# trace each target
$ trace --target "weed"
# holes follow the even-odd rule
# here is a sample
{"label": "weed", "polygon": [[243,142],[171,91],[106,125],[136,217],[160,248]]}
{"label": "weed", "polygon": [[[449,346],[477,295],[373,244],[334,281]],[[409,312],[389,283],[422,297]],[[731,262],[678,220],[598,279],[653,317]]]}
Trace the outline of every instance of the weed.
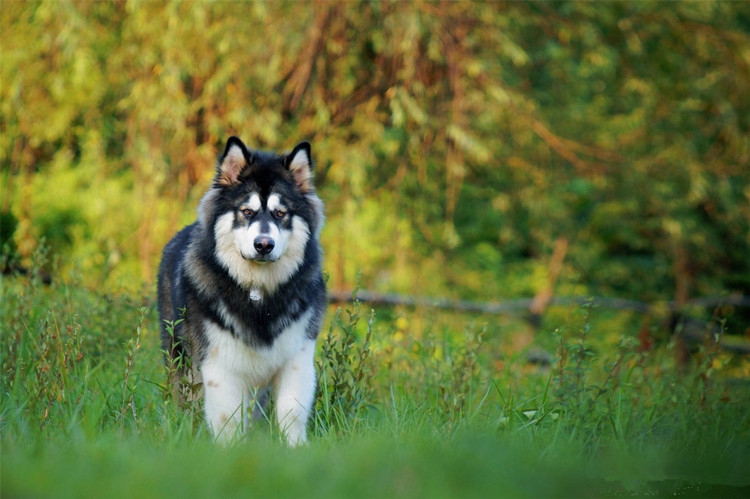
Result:
{"label": "weed", "polygon": [[471,409],[474,391],[478,385],[483,384],[480,376],[479,355],[483,342],[483,337],[486,331],[486,326],[477,327],[470,323],[465,329],[463,336],[463,343],[455,347],[451,342],[444,339],[440,346],[436,345],[432,338],[427,338],[426,343],[428,356],[424,370],[427,386],[434,386],[437,394],[437,410],[447,418],[446,422],[449,429],[455,428],[459,422],[463,421]]}
{"label": "weed", "polygon": [[33,315],[38,295],[41,290],[41,269],[47,263],[48,247],[42,242],[36,248],[33,256],[30,270],[26,276],[18,279],[20,286],[10,292],[3,286],[3,300],[5,304],[4,312],[7,313],[7,318],[1,322],[4,330],[0,338],[0,343],[2,358],[0,364],[3,376],[8,384],[12,386],[18,374],[25,372],[26,365],[22,350],[26,345],[27,331],[34,326],[29,323],[29,318]]}
{"label": "weed", "polygon": [[131,383],[131,376],[133,372],[135,364],[135,356],[141,348],[141,340],[143,325],[145,319],[146,309],[142,306],[139,310],[139,322],[136,331],[136,336],[127,340],[125,351],[125,367],[124,378],[122,384],[122,402],[119,415],[120,419],[120,431],[123,431],[125,423],[128,413],[132,414],[132,422],[137,432],[138,418],[135,395],[138,384],[137,378]]}
{"label": "weed", "polygon": [[341,308],[337,309],[328,331],[321,344],[320,350],[321,354],[317,362],[318,382],[318,391],[315,405],[316,425],[321,433],[333,431],[341,432],[344,428],[350,428],[361,415],[361,411],[373,402],[372,385],[374,370],[371,361],[370,348],[375,316],[374,309],[370,312],[361,344],[358,340],[357,328],[360,321],[360,304],[354,292],[352,310],[346,310],[349,319],[344,323],[341,319]]}
{"label": "weed", "polygon": [[194,379],[195,375],[192,364],[192,357],[189,353],[191,348],[184,339],[176,334],[176,327],[185,321],[186,308],[181,308],[180,313],[180,318],[175,321],[164,320],[164,326],[168,339],[161,352],[165,360],[166,382],[163,388],[163,395],[165,399],[172,398],[177,401],[181,408],[185,410],[193,409],[194,403],[198,398],[202,387],[199,380]]}
{"label": "weed", "polygon": [[614,400],[606,395],[618,393],[619,376],[622,365],[635,356],[633,349],[636,340],[629,338],[623,339],[618,350],[618,355],[614,361],[601,365],[597,356],[589,345],[588,340],[591,330],[592,304],[582,306],[583,324],[579,332],[571,342],[565,336],[556,331],[559,343],[558,352],[558,362],[551,377],[554,408],[564,414],[569,425],[578,426],[580,421],[585,421],[591,426],[588,431],[598,432],[604,424],[609,423],[614,430],[618,426],[614,423],[617,412],[610,403]]}
{"label": "weed", "polygon": [[[136,306],[129,297],[106,297],[80,287],[45,286],[31,276],[2,277],[0,356],[0,436],[3,452],[3,496],[83,495],[95,489],[99,495],[117,495],[123,481],[143,484],[147,496],[172,485],[186,495],[227,495],[227,490],[258,490],[259,483],[269,483],[267,490],[289,491],[292,483],[318,483],[300,477],[319,477],[322,461],[331,472],[326,481],[331,496],[351,496],[363,490],[352,485],[372,476],[372,488],[390,474],[398,477],[398,491],[465,490],[466,484],[481,483],[482,487],[467,490],[477,496],[509,485],[518,497],[554,491],[559,477],[568,476],[571,495],[597,495],[601,488],[590,489],[592,476],[628,482],[627,491],[644,492],[652,480],[689,479],[729,485],[747,485],[750,439],[750,418],[746,374],[726,384],[721,364],[728,361],[712,341],[700,347],[688,372],[677,371],[670,345],[639,354],[628,337],[605,348],[595,341],[606,334],[592,325],[593,307],[584,307],[582,325],[561,324],[558,337],[558,360],[550,372],[509,355],[501,372],[492,363],[496,341],[485,326],[468,321],[463,330],[441,325],[441,318],[432,317],[425,331],[414,331],[413,321],[376,323],[374,310],[363,315],[361,302],[332,314],[328,331],[321,339],[317,360],[319,380],[309,448],[289,451],[276,444],[277,430],[252,432],[234,448],[215,447],[191,399],[181,408],[171,395],[175,386],[194,400],[197,388],[190,380],[189,360],[178,355],[164,363],[153,308]],[[49,477],[76,477],[58,486]],[[500,478],[488,471],[501,468],[507,472]],[[172,336],[179,320],[165,325]]]}

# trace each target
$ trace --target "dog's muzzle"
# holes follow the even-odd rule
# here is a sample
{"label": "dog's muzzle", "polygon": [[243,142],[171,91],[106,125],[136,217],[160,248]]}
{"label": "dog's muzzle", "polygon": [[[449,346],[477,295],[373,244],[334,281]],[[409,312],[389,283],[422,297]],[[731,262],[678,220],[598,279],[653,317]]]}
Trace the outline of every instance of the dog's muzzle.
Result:
{"label": "dog's muzzle", "polygon": [[276,246],[275,240],[271,237],[265,235],[256,237],[253,244],[256,254],[251,260],[262,263],[273,262],[275,259],[272,254],[273,251]]}
{"label": "dog's muzzle", "polygon": [[254,247],[257,252],[259,256],[265,256],[271,253],[275,247],[275,242],[272,237],[264,236],[260,236],[255,239],[254,243]]}

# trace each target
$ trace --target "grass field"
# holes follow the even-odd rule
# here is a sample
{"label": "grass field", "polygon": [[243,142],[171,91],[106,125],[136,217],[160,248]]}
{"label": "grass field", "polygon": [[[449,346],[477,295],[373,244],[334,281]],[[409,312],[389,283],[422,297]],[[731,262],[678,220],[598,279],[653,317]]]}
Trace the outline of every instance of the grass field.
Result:
{"label": "grass field", "polygon": [[213,443],[203,425],[200,407],[178,407],[164,388],[167,373],[159,351],[158,322],[153,303],[124,296],[106,296],[72,283],[57,282],[47,287],[27,277],[2,277],[0,430],[2,449],[1,497],[550,497],[668,496],[693,497],[749,497],[750,493],[750,360],[722,352],[709,343],[699,348],[688,367],[676,367],[671,342],[639,354],[628,320],[588,307],[556,311],[531,345],[551,353],[549,366],[529,364],[525,344],[516,338],[529,334],[522,322],[507,318],[451,315],[427,310],[369,310],[357,304],[330,313],[318,346],[319,391],[307,446],[297,449],[285,448],[273,423],[258,422],[244,440],[224,448]]}

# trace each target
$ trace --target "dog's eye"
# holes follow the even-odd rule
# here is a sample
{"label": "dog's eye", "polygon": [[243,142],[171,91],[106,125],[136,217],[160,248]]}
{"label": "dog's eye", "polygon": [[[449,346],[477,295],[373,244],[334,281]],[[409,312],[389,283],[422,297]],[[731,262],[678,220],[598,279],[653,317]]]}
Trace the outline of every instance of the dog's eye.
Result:
{"label": "dog's eye", "polygon": [[256,212],[254,210],[247,208],[245,208],[240,211],[246,216],[249,217],[253,216]]}
{"label": "dog's eye", "polygon": [[286,211],[282,210],[276,210],[274,214],[277,218],[281,219],[282,218],[286,215]]}

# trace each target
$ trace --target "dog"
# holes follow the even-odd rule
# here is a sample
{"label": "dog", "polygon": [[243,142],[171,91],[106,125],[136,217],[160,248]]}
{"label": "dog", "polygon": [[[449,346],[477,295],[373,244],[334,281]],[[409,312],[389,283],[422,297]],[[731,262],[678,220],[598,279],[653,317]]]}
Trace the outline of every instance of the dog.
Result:
{"label": "dog", "polygon": [[289,154],[279,154],[250,150],[238,137],[230,137],[218,162],[213,183],[199,204],[197,221],[181,230],[165,247],[158,272],[158,301],[163,346],[169,364],[178,366],[178,378],[189,381],[191,387],[199,387],[196,397],[203,396],[206,423],[217,440],[226,442],[234,439],[246,429],[250,412],[258,413],[255,397],[270,390],[274,398],[276,421],[288,444],[294,447],[307,441],[306,425],[314,402],[316,379],[313,356],[326,307],[326,289],[322,269],[322,254],[319,238],[324,221],[324,207],[313,186],[313,166],[310,143],[301,141]]}

